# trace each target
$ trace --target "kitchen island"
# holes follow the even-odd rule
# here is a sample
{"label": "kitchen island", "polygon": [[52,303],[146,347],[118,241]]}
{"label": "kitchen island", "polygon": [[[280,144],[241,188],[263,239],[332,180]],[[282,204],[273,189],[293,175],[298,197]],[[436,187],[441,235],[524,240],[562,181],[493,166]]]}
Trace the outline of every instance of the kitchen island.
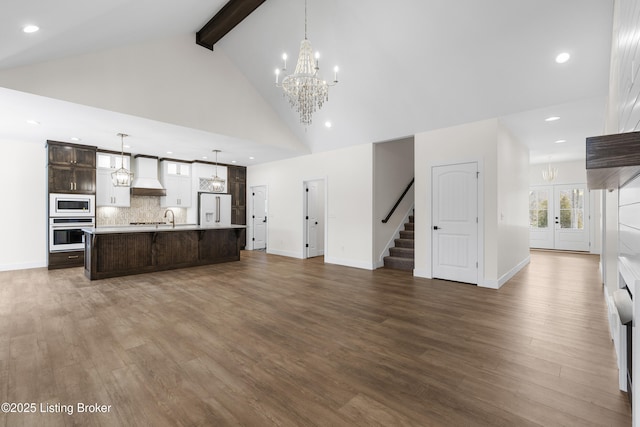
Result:
{"label": "kitchen island", "polygon": [[240,260],[241,235],[246,226],[242,225],[232,225],[216,227],[204,227],[193,225],[185,226],[157,225],[155,226],[134,226],[89,228],[83,229],[85,245],[85,276],[92,280],[218,263]]}

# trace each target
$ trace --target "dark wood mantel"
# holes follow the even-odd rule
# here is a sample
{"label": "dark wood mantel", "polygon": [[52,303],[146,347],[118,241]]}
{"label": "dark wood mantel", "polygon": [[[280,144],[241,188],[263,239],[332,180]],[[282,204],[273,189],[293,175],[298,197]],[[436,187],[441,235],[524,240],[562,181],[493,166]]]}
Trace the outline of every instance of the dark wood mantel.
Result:
{"label": "dark wood mantel", "polygon": [[586,164],[588,185],[589,189],[616,189],[622,186],[628,181],[640,173],[640,132],[629,132],[619,134],[591,137],[586,139]]}

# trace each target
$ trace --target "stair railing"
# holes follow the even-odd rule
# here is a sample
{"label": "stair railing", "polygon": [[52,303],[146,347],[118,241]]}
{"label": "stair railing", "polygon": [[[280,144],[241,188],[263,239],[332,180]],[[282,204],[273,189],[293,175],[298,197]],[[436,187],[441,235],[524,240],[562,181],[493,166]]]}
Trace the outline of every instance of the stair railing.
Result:
{"label": "stair railing", "polygon": [[386,224],[397,208],[413,184],[414,182],[414,178],[412,178],[411,182],[408,184],[404,191],[394,205],[386,217],[386,218],[382,219],[382,223]]}

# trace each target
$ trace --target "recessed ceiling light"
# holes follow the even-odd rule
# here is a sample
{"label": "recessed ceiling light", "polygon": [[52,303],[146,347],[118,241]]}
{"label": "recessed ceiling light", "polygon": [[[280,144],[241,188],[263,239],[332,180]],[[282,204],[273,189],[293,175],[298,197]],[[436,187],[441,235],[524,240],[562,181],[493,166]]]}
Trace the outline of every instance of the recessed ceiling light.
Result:
{"label": "recessed ceiling light", "polygon": [[249,157],[250,160],[254,160],[255,158],[251,156],[252,157]]}
{"label": "recessed ceiling light", "polygon": [[131,148],[130,145],[125,145],[122,147],[127,148]]}
{"label": "recessed ceiling light", "polygon": [[38,31],[39,29],[39,27],[35,25],[28,25],[24,27],[23,28],[23,32],[26,33],[33,33]]}
{"label": "recessed ceiling light", "polygon": [[570,59],[570,54],[566,52],[565,52],[558,54],[555,60],[556,60],[556,62],[560,64],[565,63]]}
{"label": "recessed ceiling light", "polygon": [[70,137],[71,141],[78,142],[76,141],[81,141],[81,138],[75,137],[71,137],[71,139]]}
{"label": "recessed ceiling light", "polygon": [[173,152],[172,151],[168,151],[165,153],[169,154],[173,154]]}
{"label": "recessed ceiling light", "polygon": [[545,121],[548,122],[556,121],[560,119],[560,117],[556,116],[553,116],[546,118]]}
{"label": "recessed ceiling light", "polygon": [[558,144],[566,142],[566,140],[563,139],[555,141],[556,144]]}
{"label": "recessed ceiling light", "polygon": [[30,120],[25,121],[29,124],[34,125],[40,125],[40,122],[39,122],[35,120],[32,119]]}
{"label": "recessed ceiling light", "polygon": [[325,123],[325,127],[330,128],[332,127],[332,123],[330,121],[326,121]]}
{"label": "recessed ceiling light", "polygon": [[202,159],[207,159],[207,156],[202,156]]}
{"label": "recessed ceiling light", "polygon": [[238,162],[236,160],[232,160],[231,163],[235,163],[234,164]]}

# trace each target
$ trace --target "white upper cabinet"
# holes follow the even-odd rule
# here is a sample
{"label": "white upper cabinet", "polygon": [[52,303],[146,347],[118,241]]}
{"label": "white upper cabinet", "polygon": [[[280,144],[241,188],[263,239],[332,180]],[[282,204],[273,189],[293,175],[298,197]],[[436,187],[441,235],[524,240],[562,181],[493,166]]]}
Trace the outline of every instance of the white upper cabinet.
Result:
{"label": "white upper cabinet", "polygon": [[[115,187],[112,182],[112,178],[111,174],[121,167],[122,163],[122,159],[121,155],[117,154],[104,153],[98,152],[96,160],[97,169],[96,174],[96,206],[130,207],[130,187]],[[124,160],[125,168],[130,169],[130,156],[124,156]]]}
{"label": "white upper cabinet", "polygon": [[96,165],[98,169],[111,169],[115,170],[120,168],[122,165],[124,159],[125,168],[130,170],[130,156],[126,154],[123,158],[120,154],[115,154],[99,152],[97,154]]}
{"label": "white upper cabinet", "polygon": [[191,174],[191,164],[167,160],[160,160],[160,180],[166,191],[166,196],[161,197],[161,207],[191,207],[192,199],[191,191],[192,187]]}

